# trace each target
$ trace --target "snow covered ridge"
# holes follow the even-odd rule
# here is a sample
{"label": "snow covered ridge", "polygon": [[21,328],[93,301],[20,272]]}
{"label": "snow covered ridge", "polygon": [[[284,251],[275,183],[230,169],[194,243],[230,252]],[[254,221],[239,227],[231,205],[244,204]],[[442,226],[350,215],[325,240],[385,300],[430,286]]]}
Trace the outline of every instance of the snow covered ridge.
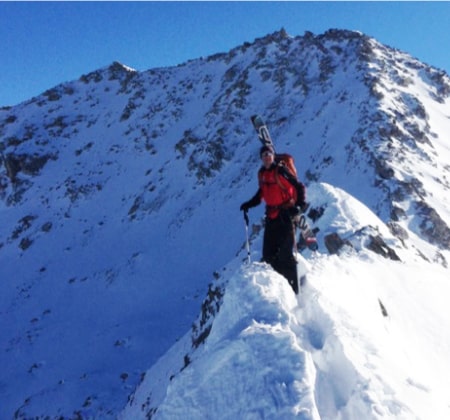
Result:
{"label": "snow covered ridge", "polygon": [[[165,382],[160,376],[176,367],[172,351],[151,369],[119,419],[159,419],[210,418],[213,412],[218,418],[311,419],[372,419],[447,418],[450,413],[449,386],[447,353],[450,343],[441,341],[441,327],[449,325],[450,319],[445,310],[445,300],[439,291],[448,289],[447,273],[440,267],[431,268],[432,285],[414,275],[419,266],[407,266],[392,262],[380,264],[375,257],[319,257],[310,261],[311,276],[297,301],[284,279],[263,265],[256,263],[238,270],[229,281],[224,301],[207,343],[190,365],[170,381]],[[380,295],[389,309],[387,318],[381,313],[378,300]],[[179,353],[184,343],[178,343]]]}
{"label": "snow covered ridge", "polygon": [[[449,288],[448,269],[416,259],[413,252],[403,250],[402,257],[407,263],[384,258],[354,243],[351,233],[363,226],[373,226],[393,246],[397,240],[389,234],[389,229],[368,209],[355,199],[328,185],[312,185],[312,201],[324,203],[326,209],[317,224],[322,229],[336,229],[352,241],[353,246],[331,256],[319,252],[305,257],[298,255],[299,271],[307,277],[297,298],[284,279],[264,263],[241,264],[245,252],[225,267],[213,293],[204,301],[204,307],[215,307],[205,319],[203,310],[199,319],[208,324],[207,333],[200,345],[193,339],[197,336],[197,325],[149,370],[119,418],[123,419],[171,419],[216,417],[220,418],[309,419],[408,419],[447,418],[450,413],[450,367],[447,356],[450,345],[442,336],[441,330],[450,324],[445,291]],[[252,244],[253,248],[260,246],[261,237],[257,236]]]}
{"label": "snow covered ridge", "polygon": [[[283,30],[211,57],[192,60],[176,67],[137,72],[117,62],[72,81],[65,82],[24,103],[0,109],[0,278],[3,287],[0,296],[0,364],[5,367],[0,378],[0,405],[9,417],[84,416],[114,417],[124,406],[145,372],[188,330],[188,345],[177,359],[177,372],[188,369],[213,333],[214,320],[227,293],[226,282],[242,261],[234,259],[243,241],[243,222],[238,205],[255,193],[259,145],[248,118],[257,112],[265,117],[279,149],[294,154],[300,178],[308,184],[308,198],[313,208],[325,209],[319,221],[322,251],[324,234],[335,232],[352,242],[353,252],[365,255],[370,239],[378,238],[401,259],[400,264],[447,268],[449,259],[449,110],[450,78],[443,72],[357,32],[331,30],[323,34],[289,37]],[[258,234],[263,208],[252,211],[254,261],[259,259]]]}

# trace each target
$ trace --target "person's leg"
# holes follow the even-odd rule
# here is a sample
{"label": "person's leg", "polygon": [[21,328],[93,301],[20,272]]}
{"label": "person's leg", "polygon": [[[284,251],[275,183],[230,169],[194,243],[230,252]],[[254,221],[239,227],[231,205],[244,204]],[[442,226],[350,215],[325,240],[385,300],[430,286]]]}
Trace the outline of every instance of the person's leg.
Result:
{"label": "person's leg", "polygon": [[265,224],[265,229],[264,231],[263,242],[262,261],[266,262],[272,265],[272,264],[276,257],[278,251],[279,245],[277,241],[278,235],[277,219],[268,219],[267,217]]}
{"label": "person's leg", "polygon": [[275,251],[272,256],[270,263],[275,270],[286,278],[296,294],[298,294],[299,289],[298,284],[297,263],[293,254],[293,249],[295,242],[295,230],[293,224],[288,215],[281,214],[278,218],[273,221],[271,232],[272,237],[271,243]]}

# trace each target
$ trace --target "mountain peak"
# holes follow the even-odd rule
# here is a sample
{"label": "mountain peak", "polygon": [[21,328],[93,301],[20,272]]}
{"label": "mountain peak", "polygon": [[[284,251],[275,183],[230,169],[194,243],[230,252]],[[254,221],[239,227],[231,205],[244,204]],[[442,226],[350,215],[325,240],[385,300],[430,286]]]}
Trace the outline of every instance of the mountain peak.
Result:
{"label": "mountain peak", "polygon": [[259,38],[256,38],[254,42],[258,44],[268,44],[273,42],[278,43],[285,41],[287,39],[291,39],[292,37],[287,33],[286,29],[282,27],[281,29],[272,33]]}
{"label": "mountain peak", "polygon": [[[190,327],[198,312],[201,298],[211,281],[214,285],[228,263],[239,265],[244,234],[238,207],[256,191],[259,141],[248,118],[255,113],[264,116],[278,150],[293,155],[300,178],[308,187],[307,200],[323,214],[318,235],[320,257],[329,262],[323,238],[334,231],[344,239],[369,240],[359,221],[367,221],[356,212],[343,225],[345,204],[332,207],[333,198],[345,192],[372,211],[370,236],[383,239],[407,266],[412,261],[426,272],[432,267],[444,268],[450,262],[450,173],[448,140],[450,83],[448,76],[401,52],[372,41],[359,32],[332,29],[321,35],[307,34],[292,38],[283,29],[207,60],[199,59],[189,64],[138,73],[118,61],[51,89],[32,101],[0,111],[0,248],[2,289],[0,311],[4,324],[4,351],[0,351],[0,365],[5,367],[0,394],[7,388],[9,417],[42,417],[69,416],[81,409],[92,410],[97,416],[122,410],[129,393],[141,379],[139,374],[150,366]],[[252,249],[259,260],[264,209],[262,205],[250,212]],[[199,320],[195,344],[201,343],[210,324],[208,318]],[[314,196],[316,184],[332,184],[334,188]],[[217,309],[214,298],[204,307],[207,314]],[[85,408],[79,397],[81,389],[86,397]],[[149,332],[149,321],[158,332]],[[186,366],[192,352],[186,350]]]}
{"label": "mountain peak", "polygon": [[292,37],[288,34],[288,33],[284,27],[281,28],[281,29],[267,36],[273,40],[277,41],[287,39]]}
{"label": "mountain peak", "polygon": [[319,38],[327,38],[339,40],[340,39],[354,39],[356,38],[367,39],[371,38],[359,31],[353,30],[339,29],[331,28],[323,33],[322,35],[319,35]]}
{"label": "mountain peak", "polygon": [[117,61],[115,61],[108,66],[107,66],[94,71],[80,77],[80,81],[86,83],[95,82],[97,83],[105,79],[110,80],[117,80],[122,81],[131,77],[138,74],[137,71]]}
{"label": "mountain peak", "polygon": [[132,72],[133,73],[138,71],[117,61],[114,61],[112,64],[107,67],[108,70],[113,73],[122,72],[128,73]]}

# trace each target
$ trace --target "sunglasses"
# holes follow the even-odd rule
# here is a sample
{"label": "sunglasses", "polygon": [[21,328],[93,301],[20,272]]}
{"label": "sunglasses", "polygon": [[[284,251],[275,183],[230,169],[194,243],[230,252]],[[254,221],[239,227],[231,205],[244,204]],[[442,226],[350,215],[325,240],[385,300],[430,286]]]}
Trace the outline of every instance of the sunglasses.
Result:
{"label": "sunglasses", "polygon": [[273,153],[269,151],[265,151],[267,152],[263,152],[261,155],[261,157],[264,157],[273,156]]}

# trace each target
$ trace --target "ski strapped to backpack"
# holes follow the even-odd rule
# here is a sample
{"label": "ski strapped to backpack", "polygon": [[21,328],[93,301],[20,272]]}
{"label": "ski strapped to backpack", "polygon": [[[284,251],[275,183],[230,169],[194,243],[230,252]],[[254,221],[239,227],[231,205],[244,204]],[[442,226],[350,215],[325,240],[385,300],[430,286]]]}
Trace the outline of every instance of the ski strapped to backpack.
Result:
{"label": "ski strapped to backpack", "polygon": [[263,145],[269,145],[273,147],[273,143],[269,132],[268,129],[263,120],[259,115],[254,115],[252,116],[251,117],[251,121],[258,134],[258,136]]}
{"label": "ski strapped to backpack", "polygon": [[299,239],[297,243],[297,250],[300,252],[307,248],[314,251],[318,249],[317,239],[316,239],[315,235],[318,231],[319,228],[311,229],[306,221],[305,215],[302,214],[297,224],[300,231]]}

